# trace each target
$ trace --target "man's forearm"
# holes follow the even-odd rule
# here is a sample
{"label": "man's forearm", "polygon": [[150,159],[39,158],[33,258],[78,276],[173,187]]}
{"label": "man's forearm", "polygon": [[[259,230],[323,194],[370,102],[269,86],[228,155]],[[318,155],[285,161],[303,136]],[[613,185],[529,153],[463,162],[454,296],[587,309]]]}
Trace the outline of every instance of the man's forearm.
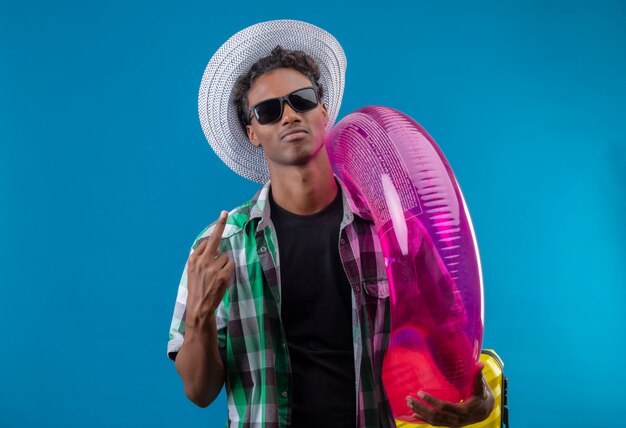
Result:
{"label": "man's forearm", "polygon": [[175,364],[177,371],[183,382],[186,396],[197,405],[201,407],[206,407],[217,397],[224,383],[225,377],[225,372],[218,348],[216,325],[214,315],[205,320],[197,323],[192,327],[186,329],[184,342],[176,357]]}

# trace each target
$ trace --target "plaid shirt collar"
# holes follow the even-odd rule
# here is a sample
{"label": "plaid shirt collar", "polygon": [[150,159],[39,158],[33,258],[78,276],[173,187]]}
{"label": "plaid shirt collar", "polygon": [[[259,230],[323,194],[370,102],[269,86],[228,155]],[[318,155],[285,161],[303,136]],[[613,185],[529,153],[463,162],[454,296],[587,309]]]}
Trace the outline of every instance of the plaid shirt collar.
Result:
{"label": "plaid shirt collar", "polygon": [[[250,206],[249,217],[244,226],[244,229],[249,221],[259,220],[256,230],[257,232],[263,230],[268,224],[270,217],[270,212],[269,195],[271,180],[268,180],[260,190],[255,195],[250,202]],[[353,220],[353,214],[368,221],[373,221],[372,216],[363,203],[357,204],[349,192],[341,179],[335,175],[335,177],[342,191],[344,218],[341,226],[342,228]]]}

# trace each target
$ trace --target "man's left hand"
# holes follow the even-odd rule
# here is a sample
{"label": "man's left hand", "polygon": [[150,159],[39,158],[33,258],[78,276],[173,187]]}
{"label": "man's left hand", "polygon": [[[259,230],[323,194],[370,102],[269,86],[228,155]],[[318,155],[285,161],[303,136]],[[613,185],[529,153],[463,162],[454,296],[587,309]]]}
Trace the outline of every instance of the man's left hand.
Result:
{"label": "man's left hand", "polygon": [[457,403],[440,400],[422,391],[417,392],[419,397],[431,406],[425,404],[407,395],[407,404],[411,410],[415,412],[414,416],[429,424],[434,426],[459,427],[482,421],[490,415],[494,405],[494,396],[482,373],[483,363],[479,363],[479,370],[476,376],[474,387],[474,392],[468,399],[461,403]]}

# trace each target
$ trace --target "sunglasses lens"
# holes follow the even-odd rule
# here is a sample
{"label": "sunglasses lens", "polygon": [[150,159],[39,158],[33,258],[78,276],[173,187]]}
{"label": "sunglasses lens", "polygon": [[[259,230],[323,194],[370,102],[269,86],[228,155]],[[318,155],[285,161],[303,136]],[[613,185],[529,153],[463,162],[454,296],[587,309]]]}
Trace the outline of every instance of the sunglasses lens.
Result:
{"label": "sunglasses lens", "polygon": [[277,99],[272,99],[259,103],[254,109],[257,117],[260,124],[267,124],[277,120],[280,116],[281,112],[281,102]]}
{"label": "sunglasses lens", "polygon": [[318,105],[318,101],[316,91],[311,88],[307,88],[300,90],[293,93],[289,96],[289,101],[291,105],[296,111],[301,112],[305,112],[314,109]]}

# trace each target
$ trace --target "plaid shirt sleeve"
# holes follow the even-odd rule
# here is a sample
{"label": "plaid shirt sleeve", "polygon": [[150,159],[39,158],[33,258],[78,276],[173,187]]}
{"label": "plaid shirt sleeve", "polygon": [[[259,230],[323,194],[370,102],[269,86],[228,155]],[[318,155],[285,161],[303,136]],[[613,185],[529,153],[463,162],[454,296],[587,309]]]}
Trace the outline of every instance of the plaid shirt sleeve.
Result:
{"label": "plaid shirt sleeve", "polygon": [[[184,321],[185,315],[185,308],[187,297],[187,262],[185,264],[182,275],[179,283],[176,300],[169,333],[169,340],[167,346],[167,355],[169,359],[174,360],[183,343],[185,331],[185,325]],[[194,251],[190,251],[190,255]]]}

